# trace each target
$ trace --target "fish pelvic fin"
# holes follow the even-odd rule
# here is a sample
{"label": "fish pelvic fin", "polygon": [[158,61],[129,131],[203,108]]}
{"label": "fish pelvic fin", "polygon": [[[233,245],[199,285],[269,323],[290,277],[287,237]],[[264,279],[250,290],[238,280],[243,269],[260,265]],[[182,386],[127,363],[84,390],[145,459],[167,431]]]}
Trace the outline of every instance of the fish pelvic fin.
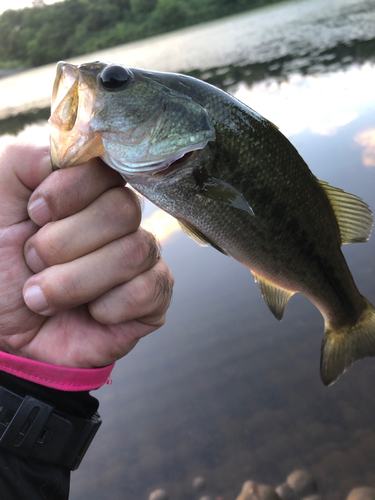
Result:
{"label": "fish pelvic fin", "polygon": [[371,357],[375,356],[375,309],[370,302],[365,299],[366,303],[366,307],[356,324],[348,327],[336,330],[327,326],[322,344],[321,353],[321,378],[325,386],[330,385],[337,380],[339,376],[351,366],[356,361],[367,357]]}
{"label": "fish pelvic fin", "polygon": [[187,221],[181,219],[177,219],[178,222],[182,230],[191,238],[197,243],[202,246],[211,246],[225,255],[228,256],[230,255],[222,248],[218,244],[208,237],[192,224]]}
{"label": "fish pelvic fin", "polygon": [[290,298],[295,292],[290,291],[280,287],[251,271],[253,275],[255,281],[258,285],[262,295],[267,305],[276,318],[281,321],[284,314],[285,309]]}
{"label": "fish pelvic fin", "polygon": [[360,198],[354,195],[347,193],[341,189],[331,186],[325,181],[318,181],[323,188],[330,202],[335,214],[340,230],[342,244],[368,241],[373,227],[373,215],[368,205]]}

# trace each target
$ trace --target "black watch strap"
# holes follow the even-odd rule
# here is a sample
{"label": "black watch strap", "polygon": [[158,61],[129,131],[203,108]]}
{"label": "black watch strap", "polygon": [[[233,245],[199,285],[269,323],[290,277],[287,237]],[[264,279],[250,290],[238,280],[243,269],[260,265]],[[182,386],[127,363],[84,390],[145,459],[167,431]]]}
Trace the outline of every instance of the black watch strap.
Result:
{"label": "black watch strap", "polygon": [[69,468],[71,470],[77,469],[101,424],[101,420],[97,412],[90,419],[86,419],[72,416],[56,410],[54,406],[29,395],[22,397],[0,386],[0,447],[22,457],[30,457]]}

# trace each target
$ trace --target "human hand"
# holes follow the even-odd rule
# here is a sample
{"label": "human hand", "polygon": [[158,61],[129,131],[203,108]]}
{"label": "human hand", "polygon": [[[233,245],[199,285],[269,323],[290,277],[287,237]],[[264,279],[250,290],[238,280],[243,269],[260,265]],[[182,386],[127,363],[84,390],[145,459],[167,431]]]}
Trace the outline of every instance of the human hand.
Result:
{"label": "human hand", "polygon": [[0,350],[20,356],[63,366],[86,368],[105,366],[127,354],[141,338],[163,325],[172,294],[173,277],[160,255],[158,246],[153,236],[139,227],[141,212],[139,201],[134,192],[125,186],[122,178],[98,159],[77,167],[52,173],[48,148],[15,144],[5,148],[0,157]]}

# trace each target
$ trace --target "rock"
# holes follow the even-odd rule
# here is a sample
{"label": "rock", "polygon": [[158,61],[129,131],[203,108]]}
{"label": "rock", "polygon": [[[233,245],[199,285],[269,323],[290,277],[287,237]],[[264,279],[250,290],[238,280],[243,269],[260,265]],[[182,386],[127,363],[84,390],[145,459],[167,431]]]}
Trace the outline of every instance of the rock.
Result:
{"label": "rock", "polygon": [[163,489],[157,489],[152,492],[151,492],[149,496],[149,500],[168,500],[168,496],[165,490]]}
{"label": "rock", "polygon": [[303,497],[303,499],[301,500],[323,500],[323,497],[322,496],[318,494],[313,494],[315,495],[306,496],[308,497]]}
{"label": "rock", "polygon": [[352,489],[347,498],[347,500],[375,500],[375,488],[371,487],[358,487],[353,489]]}
{"label": "rock", "polygon": [[280,485],[275,489],[275,490],[281,499],[282,500],[295,500],[296,497],[294,491],[288,484],[289,483],[284,483]]}
{"label": "rock", "polygon": [[252,481],[246,481],[243,486],[241,492],[236,500],[280,500],[279,496],[276,492],[274,488],[266,485],[258,484]]}
{"label": "rock", "polygon": [[206,482],[204,478],[200,476],[198,476],[194,478],[192,484],[193,489],[197,491],[202,491],[206,486]]}
{"label": "rock", "polygon": [[315,494],[317,491],[317,484],[315,479],[313,475],[309,472],[305,470],[296,470],[289,475],[287,479],[287,483],[298,497],[304,497]]}

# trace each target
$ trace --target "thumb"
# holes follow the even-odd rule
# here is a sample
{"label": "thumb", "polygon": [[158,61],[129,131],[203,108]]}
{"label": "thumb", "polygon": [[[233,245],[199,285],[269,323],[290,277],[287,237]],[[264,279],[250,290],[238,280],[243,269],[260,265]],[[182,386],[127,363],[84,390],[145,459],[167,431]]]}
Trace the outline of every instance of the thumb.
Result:
{"label": "thumb", "polygon": [[0,198],[1,202],[0,213],[0,227],[9,226],[28,219],[27,204],[32,191],[52,172],[52,168],[49,153],[49,146],[38,147],[28,144],[24,144],[15,142],[6,146],[0,154]]}

